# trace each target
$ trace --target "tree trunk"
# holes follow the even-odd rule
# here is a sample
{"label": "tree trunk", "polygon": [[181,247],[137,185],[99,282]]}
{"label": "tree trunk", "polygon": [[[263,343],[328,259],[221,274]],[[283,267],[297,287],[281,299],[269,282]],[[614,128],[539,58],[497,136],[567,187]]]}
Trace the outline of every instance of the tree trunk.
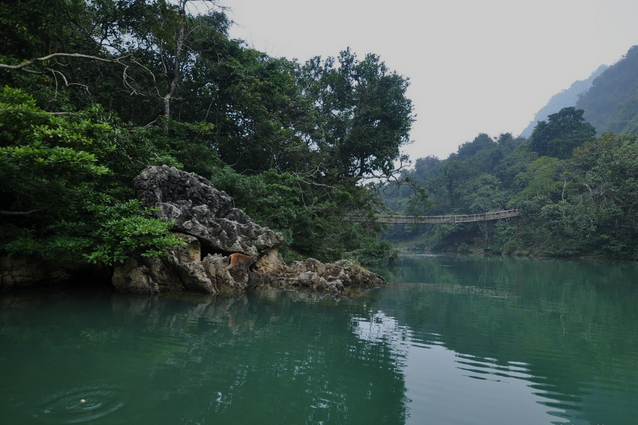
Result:
{"label": "tree trunk", "polygon": [[175,50],[173,68],[173,75],[169,85],[168,91],[164,97],[164,110],[163,114],[164,118],[164,134],[168,135],[168,129],[170,116],[171,102],[176,91],[181,77],[180,68],[181,63],[180,60],[185,38],[186,17],[185,8],[187,1],[182,1],[180,4],[180,15],[182,20],[181,25],[177,33]]}

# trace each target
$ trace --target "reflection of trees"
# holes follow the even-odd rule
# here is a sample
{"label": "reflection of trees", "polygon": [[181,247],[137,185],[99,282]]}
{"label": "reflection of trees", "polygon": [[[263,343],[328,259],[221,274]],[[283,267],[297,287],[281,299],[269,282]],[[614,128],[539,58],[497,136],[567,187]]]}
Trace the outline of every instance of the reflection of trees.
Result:
{"label": "reflection of trees", "polygon": [[[361,299],[335,301],[331,299],[298,301],[298,297],[280,293],[252,294],[237,299],[184,294],[155,298],[105,294],[93,294],[79,300],[67,295],[4,299],[0,316],[0,356],[13,359],[19,352],[5,353],[2,347],[21,345],[32,354],[30,364],[41,364],[29,384],[19,382],[24,371],[16,372],[10,382],[24,388],[25,397],[42,376],[50,376],[41,390],[55,392],[66,386],[76,388],[95,379],[114,381],[132,395],[131,409],[142,409],[145,421],[159,423],[198,423],[208,418],[216,423],[404,423],[406,414],[404,377],[392,346],[385,341],[362,341],[353,331],[352,316],[365,317],[366,310]],[[64,384],[60,384],[59,375],[74,375]],[[0,373],[3,377],[5,364],[0,363]],[[0,411],[3,403],[0,390]]]}
{"label": "reflection of trees", "polygon": [[[403,355],[397,339],[422,344],[441,344],[457,353],[457,365],[469,374],[477,372],[512,374],[512,363],[534,391],[542,396],[547,407],[593,423],[637,423],[635,401],[638,376],[637,268],[634,264],[491,258],[479,260],[457,257],[405,260],[409,281],[418,283],[393,284],[356,299],[315,299],[307,294],[253,293],[241,298],[208,297],[191,293],[152,298],[116,295],[106,292],[76,292],[3,295],[0,301],[0,411],[28,411],[40,400],[63,399],[59,396],[91,390],[116,395],[124,407],[110,414],[135,423],[192,423],[207,420],[216,423],[404,423],[406,419],[405,381],[403,374]],[[26,423],[17,416],[7,423]]]}
{"label": "reflection of trees", "polygon": [[[381,307],[386,314],[396,317],[400,324],[412,328],[414,341],[423,343],[442,342],[448,349],[480,358],[495,358],[498,364],[505,365],[512,361],[527,363],[534,380],[531,385],[547,398],[548,407],[570,410],[577,409],[593,423],[615,423],[604,419],[605,411],[599,398],[591,396],[592,392],[623,400],[634,399],[638,381],[638,334],[634,331],[638,326],[638,288],[635,284],[638,270],[634,264],[628,263],[489,258],[473,259],[460,257],[438,258],[404,258],[407,273],[405,281],[426,283],[404,284],[385,289],[380,297]],[[620,389],[627,385],[631,388],[630,393]],[[463,293],[454,290],[462,286]],[[638,415],[634,408],[629,414]],[[496,297],[500,293],[508,297]]]}

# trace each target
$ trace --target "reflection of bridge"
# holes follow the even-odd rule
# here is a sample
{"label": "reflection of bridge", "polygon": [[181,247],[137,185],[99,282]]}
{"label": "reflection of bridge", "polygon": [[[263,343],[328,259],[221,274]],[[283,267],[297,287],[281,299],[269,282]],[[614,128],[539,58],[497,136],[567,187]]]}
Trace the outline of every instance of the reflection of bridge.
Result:
{"label": "reflection of bridge", "polygon": [[[418,216],[407,216],[387,214],[382,214],[376,215],[376,221],[380,223],[399,224],[432,224],[455,223],[462,223],[495,220],[517,217],[522,215],[519,211],[515,210],[507,210],[490,212],[481,214],[459,215]],[[365,216],[352,216],[350,220],[362,222],[369,221]]]}
{"label": "reflection of bridge", "polygon": [[434,292],[458,294],[468,294],[492,298],[513,299],[520,298],[507,289],[484,288],[476,286],[453,284],[429,284],[425,283],[423,284],[417,284],[421,289]]}

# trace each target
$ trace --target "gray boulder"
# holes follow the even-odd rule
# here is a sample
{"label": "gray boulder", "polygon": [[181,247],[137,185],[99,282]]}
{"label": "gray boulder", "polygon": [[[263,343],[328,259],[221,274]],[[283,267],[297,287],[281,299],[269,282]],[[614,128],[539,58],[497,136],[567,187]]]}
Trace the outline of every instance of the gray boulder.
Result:
{"label": "gray boulder", "polygon": [[138,197],[146,207],[159,207],[158,216],[167,221],[175,221],[175,231],[195,236],[209,252],[238,252],[250,255],[256,255],[266,250],[284,245],[284,238],[281,234],[259,225],[241,210],[234,208],[232,198],[224,192],[216,189],[204,178],[165,165],[149,167],[142,171],[134,180],[134,186]]}
{"label": "gray boulder", "polygon": [[[208,180],[167,166],[146,168],[134,180],[137,195],[146,207],[157,207],[159,218],[175,222],[174,229],[184,242],[158,258],[131,258],[115,269],[112,280],[114,287],[121,291],[150,294],[175,291],[191,291],[209,294],[241,294],[251,287],[289,289],[302,289],[325,294],[341,294],[352,288],[361,288],[377,286],[385,282],[381,277],[346,261],[342,261],[332,264],[324,264],[312,258],[287,266],[277,249],[285,243],[281,234],[260,226],[240,210],[234,208],[232,198],[225,193],[214,188]],[[259,258],[251,268],[239,263],[230,268],[228,255],[235,252]]]}
{"label": "gray boulder", "polygon": [[115,268],[112,280],[113,286],[120,291],[147,294],[154,294],[166,292],[189,291],[210,294],[241,294],[247,289],[250,277],[246,276],[241,279],[236,279],[236,274],[226,269],[228,265],[228,258],[218,254],[208,254],[202,259],[201,246],[198,239],[194,236],[177,234],[183,238],[183,243],[170,250],[167,255],[151,258],[142,257],[130,258],[123,264]]}
{"label": "gray boulder", "polygon": [[[341,260],[335,263],[322,263],[315,259],[309,258],[303,261],[294,261],[291,266],[285,265],[281,256],[271,252],[267,261],[269,268],[264,272],[261,268],[264,257],[258,262],[253,275],[253,282],[255,286],[264,287],[274,287],[282,289],[298,289],[335,295],[354,290],[380,286],[385,283],[384,279],[377,274],[367,270],[347,260]],[[279,257],[279,262],[271,257]],[[277,271],[272,273],[272,268]],[[271,265],[279,263],[275,267]]]}

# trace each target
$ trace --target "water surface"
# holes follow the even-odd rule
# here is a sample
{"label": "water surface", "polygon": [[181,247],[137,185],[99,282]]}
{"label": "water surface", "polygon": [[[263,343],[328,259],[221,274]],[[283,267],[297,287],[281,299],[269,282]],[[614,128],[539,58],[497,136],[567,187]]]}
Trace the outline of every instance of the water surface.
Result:
{"label": "water surface", "polygon": [[104,289],[51,291],[0,295],[0,422],[10,424],[410,424],[638,424],[638,266],[632,263],[460,257],[405,257],[403,268],[391,276],[393,283],[352,299],[315,298],[309,295],[261,291],[237,299],[184,294],[149,298],[110,293]]}

